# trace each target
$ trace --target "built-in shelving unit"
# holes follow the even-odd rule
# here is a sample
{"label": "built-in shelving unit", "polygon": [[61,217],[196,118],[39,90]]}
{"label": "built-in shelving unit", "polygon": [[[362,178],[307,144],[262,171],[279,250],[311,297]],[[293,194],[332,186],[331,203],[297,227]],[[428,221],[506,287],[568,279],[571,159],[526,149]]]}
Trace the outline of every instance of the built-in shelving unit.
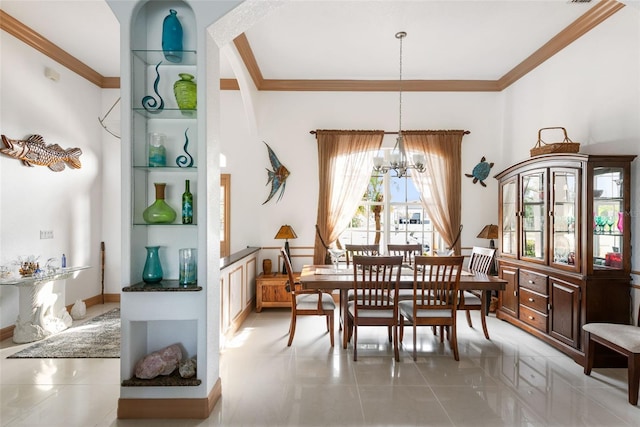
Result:
{"label": "built-in shelving unit", "polygon": [[[219,88],[219,66],[219,48],[206,30],[240,2],[207,2],[183,0],[106,0],[121,24],[122,52],[121,92],[122,100],[122,185],[123,189],[122,232],[121,362],[118,418],[206,418],[220,396],[218,340],[220,319],[219,256],[218,246],[219,212],[208,207],[219,204],[217,149],[210,140],[207,146],[207,125],[219,120],[207,114],[207,90],[215,95]],[[134,375],[136,364],[147,354],[177,343],[183,348],[183,358],[196,359],[196,377],[183,378],[176,374],[147,380],[136,379]],[[163,20],[174,9],[183,29],[181,59],[178,63],[167,60],[162,49]],[[176,212],[176,220],[169,224],[148,224],[143,217],[144,210],[155,201],[155,183],[166,183],[165,200]],[[192,74],[197,87],[197,109],[181,111],[175,98],[173,86],[182,73]],[[179,285],[178,251],[182,248],[197,248],[197,285],[184,287]],[[143,283],[142,277],[146,256],[146,246],[159,246],[159,256],[163,271],[163,280],[157,284]],[[165,134],[166,164],[160,167],[150,165],[148,148],[150,132]],[[181,196],[185,189],[185,180],[189,180],[194,203],[193,224],[181,224]],[[177,157],[187,154],[193,162],[178,164]],[[158,103],[143,103],[144,97],[154,97]]]}

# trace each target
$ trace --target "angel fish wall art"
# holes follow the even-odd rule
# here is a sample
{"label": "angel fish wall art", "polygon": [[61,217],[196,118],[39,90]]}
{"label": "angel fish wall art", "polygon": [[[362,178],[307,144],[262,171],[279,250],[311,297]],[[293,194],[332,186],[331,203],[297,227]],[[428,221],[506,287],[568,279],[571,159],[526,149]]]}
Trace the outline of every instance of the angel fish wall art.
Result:
{"label": "angel fish wall art", "polygon": [[1,135],[2,142],[5,147],[0,147],[0,152],[6,155],[21,160],[25,166],[33,167],[35,165],[48,166],[52,171],[59,172],[65,169],[65,162],[70,167],[76,169],[81,168],[81,163],[79,157],[82,153],[81,148],[70,148],[65,150],[57,144],[46,145],[42,136],[38,135],[32,135],[26,140],[15,140],[7,138],[5,135]]}
{"label": "angel fish wall art", "polygon": [[271,189],[268,197],[263,205],[270,201],[277,192],[281,189],[280,195],[278,197],[277,202],[281,199],[284,193],[287,178],[290,174],[289,170],[283,165],[282,165],[274,152],[267,143],[263,141],[267,147],[272,170],[267,169],[268,177],[267,185],[271,182]]}

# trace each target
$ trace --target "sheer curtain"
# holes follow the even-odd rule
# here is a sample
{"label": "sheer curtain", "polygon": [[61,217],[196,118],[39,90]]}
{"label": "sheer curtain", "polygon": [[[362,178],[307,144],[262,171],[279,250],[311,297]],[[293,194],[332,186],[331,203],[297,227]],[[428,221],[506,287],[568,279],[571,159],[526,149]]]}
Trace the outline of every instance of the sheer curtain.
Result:
{"label": "sheer curtain", "polygon": [[[422,197],[423,205],[432,221],[434,228],[441,236],[447,245],[447,247],[451,247],[458,233],[461,221],[461,144],[465,131],[461,130],[432,131],[402,131],[407,158],[412,158],[412,153],[423,153],[426,158],[425,162],[426,172],[422,173],[411,172],[411,177]],[[460,241],[458,240],[453,248],[455,254],[460,254]]]}
{"label": "sheer curtain", "polygon": [[[316,225],[328,246],[337,240],[340,234],[349,224],[367,188],[371,175],[374,155],[381,148],[384,131],[363,131],[317,130],[316,135],[318,147],[319,183],[318,211]],[[314,264],[324,264],[326,251],[317,235],[314,247]]]}

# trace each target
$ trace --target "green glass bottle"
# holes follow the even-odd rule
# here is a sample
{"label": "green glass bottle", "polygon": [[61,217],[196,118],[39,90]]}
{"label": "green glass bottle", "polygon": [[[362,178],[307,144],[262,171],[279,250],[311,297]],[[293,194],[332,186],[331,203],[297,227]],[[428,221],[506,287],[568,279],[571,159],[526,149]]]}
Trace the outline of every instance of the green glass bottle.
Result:
{"label": "green glass bottle", "polygon": [[182,196],[182,224],[193,224],[193,196],[190,190],[190,180],[185,180],[185,191]]}

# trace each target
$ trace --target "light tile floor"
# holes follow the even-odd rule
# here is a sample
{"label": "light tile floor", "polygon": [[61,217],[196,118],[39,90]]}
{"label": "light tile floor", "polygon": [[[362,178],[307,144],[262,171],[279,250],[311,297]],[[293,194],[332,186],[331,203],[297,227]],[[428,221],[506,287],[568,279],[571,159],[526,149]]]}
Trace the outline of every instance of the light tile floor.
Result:
{"label": "light tile floor", "polygon": [[[117,420],[116,412],[119,389],[119,359],[5,359],[25,346],[7,340],[0,343],[0,427],[32,426],[63,427],[148,426],[186,427],[207,426],[634,426],[640,425],[640,408],[627,403],[626,369],[594,369],[591,377],[584,376],[581,367],[566,356],[528,334],[493,317],[487,319],[492,340],[485,340],[481,330],[469,328],[462,313],[458,326],[460,361],[455,361],[447,343],[441,344],[428,328],[420,328],[418,338],[419,353],[417,363],[411,359],[412,333],[407,330],[400,363],[394,363],[385,328],[360,328],[357,362],[353,362],[351,349],[331,348],[322,318],[301,317],[292,347],[286,347],[289,316],[288,310],[265,310],[260,313],[252,313],[221,355],[220,371],[223,395],[207,420]],[[88,315],[94,316],[113,308],[113,304],[88,308]]]}

